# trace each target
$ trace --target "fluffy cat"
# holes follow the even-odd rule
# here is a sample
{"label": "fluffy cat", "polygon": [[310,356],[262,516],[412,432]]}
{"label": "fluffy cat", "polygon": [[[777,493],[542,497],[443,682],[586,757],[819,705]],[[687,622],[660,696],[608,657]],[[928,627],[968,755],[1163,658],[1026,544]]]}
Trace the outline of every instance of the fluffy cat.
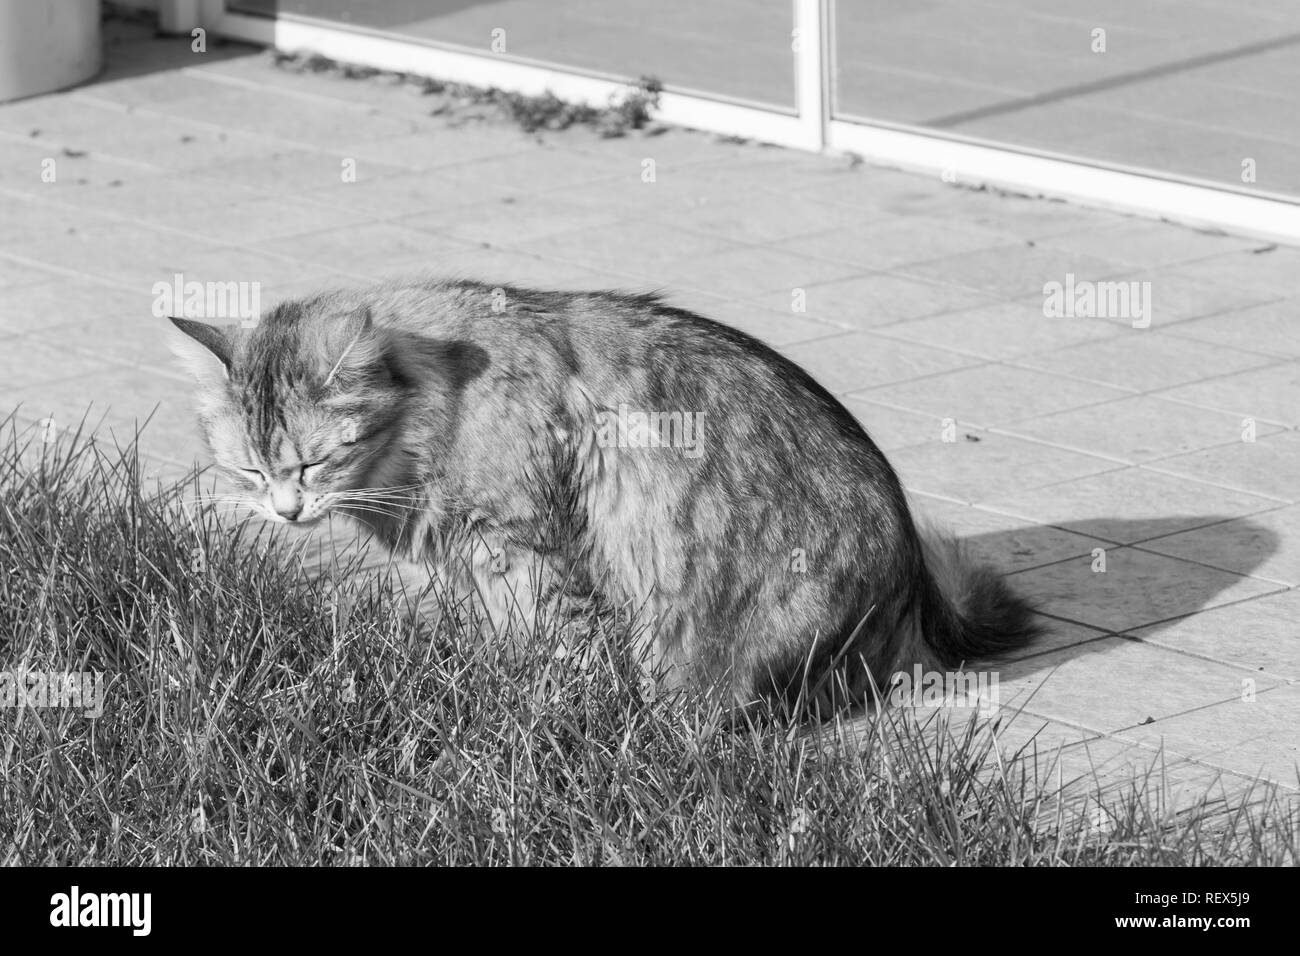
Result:
{"label": "fluffy cat", "polygon": [[335,511],[367,525],[391,551],[433,564],[457,594],[474,595],[500,633],[524,634],[538,606],[563,614],[585,601],[634,606],[644,615],[648,657],[673,686],[720,689],[741,704],[764,696],[809,702],[808,688],[859,702],[901,670],[948,669],[1020,647],[1036,634],[1031,610],[991,569],[970,565],[953,543],[922,543],[894,470],[852,415],[801,368],[749,336],[648,295],[541,291],[464,281],[426,280],[329,293],[280,304],[250,330],[176,319],[175,350],[199,381],[198,416],[216,462],[271,519],[305,525]]}

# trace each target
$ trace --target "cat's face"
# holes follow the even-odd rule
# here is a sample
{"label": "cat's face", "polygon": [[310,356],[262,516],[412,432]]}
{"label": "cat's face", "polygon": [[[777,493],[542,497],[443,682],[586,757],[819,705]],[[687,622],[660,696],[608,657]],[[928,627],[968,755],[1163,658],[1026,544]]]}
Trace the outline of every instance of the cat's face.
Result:
{"label": "cat's face", "polygon": [[368,429],[364,415],[341,415],[326,409],[295,409],[276,423],[264,440],[260,438],[257,415],[242,415],[232,402],[226,413],[208,423],[208,440],[217,466],[232,482],[244,499],[271,520],[304,525],[317,521],[333,507],[355,501],[370,484],[380,436]]}
{"label": "cat's face", "polygon": [[313,523],[337,507],[363,512],[380,504],[384,491],[398,483],[390,433],[399,396],[384,369],[374,329],[365,314],[308,322],[291,310],[274,314],[255,329],[218,328],[186,320],[172,319],[178,330],[172,348],[199,380],[199,415],[217,466],[233,485],[237,498],[274,521],[302,525]]}

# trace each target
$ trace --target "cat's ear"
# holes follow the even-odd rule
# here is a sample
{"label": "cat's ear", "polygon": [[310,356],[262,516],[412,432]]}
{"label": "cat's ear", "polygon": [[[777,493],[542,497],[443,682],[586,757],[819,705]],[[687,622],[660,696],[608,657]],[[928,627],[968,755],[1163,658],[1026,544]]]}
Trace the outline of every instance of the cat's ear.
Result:
{"label": "cat's ear", "polygon": [[226,332],[218,327],[182,318],[172,317],[171,321],[175,328],[168,335],[170,348],[189,372],[203,384],[219,384],[229,378],[232,358],[232,343]]}
{"label": "cat's ear", "polygon": [[382,345],[371,317],[369,307],[364,307],[342,318],[327,337],[331,367],[324,381],[327,387],[341,378],[346,379],[357,373],[373,370],[376,365],[382,363]]}

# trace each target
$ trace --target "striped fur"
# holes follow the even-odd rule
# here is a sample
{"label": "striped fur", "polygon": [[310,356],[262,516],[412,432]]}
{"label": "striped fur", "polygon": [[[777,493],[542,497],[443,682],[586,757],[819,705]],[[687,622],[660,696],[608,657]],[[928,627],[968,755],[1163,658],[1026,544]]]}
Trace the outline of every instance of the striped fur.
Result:
{"label": "striped fur", "polygon": [[[793,699],[809,684],[857,699],[901,669],[950,667],[1022,645],[1034,635],[1030,609],[991,571],[973,567],[951,548],[923,544],[894,471],[852,415],[802,369],[749,336],[646,295],[497,288],[476,282],[429,280],[342,292],[281,304],[250,332],[177,320],[176,350],[200,381],[200,417],[216,461],[274,518],[309,522],[332,510],[362,521],[393,551],[433,562],[456,591],[475,595],[501,631],[532,619],[538,604],[564,613],[573,601],[635,606],[650,624],[645,652],[675,686],[720,688],[741,703],[764,695]],[[636,426],[651,412],[661,415],[654,433]]]}

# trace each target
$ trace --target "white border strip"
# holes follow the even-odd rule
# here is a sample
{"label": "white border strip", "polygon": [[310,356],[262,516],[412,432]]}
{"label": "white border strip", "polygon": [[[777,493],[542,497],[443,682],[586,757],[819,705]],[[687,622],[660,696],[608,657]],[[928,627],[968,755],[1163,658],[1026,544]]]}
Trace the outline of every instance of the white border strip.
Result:
{"label": "white border strip", "polygon": [[[288,51],[310,51],[334,60],[398,72],[432,76],[442,80],[483,87],[495,87],[530,96],[549,92],[568,101],[602,107],[629,88],[626,82],[570,72],[504,58],[296,20],[266,18],[222,11],[211,26],[219,34]],[[809,150],[822,148],[820,123],[815,130],[798,115],[786,115],[776,111],[667,91],[661,94],[656,118],[666,123],[749,138],[778,145]]]}
{"label": "white border strip", "polygon": [[1233,233],[1293,244],[1300,243],[1300,205],[1132,172],[1102,168],[1075,162],[984,145],[945,139],[928,134],[833,120],[827,124],[828,148],[855,153],[870,162],[934,174],[951,181],[996,185],[1101,207],[1163,218],[1195,227],[1224,230]]}

